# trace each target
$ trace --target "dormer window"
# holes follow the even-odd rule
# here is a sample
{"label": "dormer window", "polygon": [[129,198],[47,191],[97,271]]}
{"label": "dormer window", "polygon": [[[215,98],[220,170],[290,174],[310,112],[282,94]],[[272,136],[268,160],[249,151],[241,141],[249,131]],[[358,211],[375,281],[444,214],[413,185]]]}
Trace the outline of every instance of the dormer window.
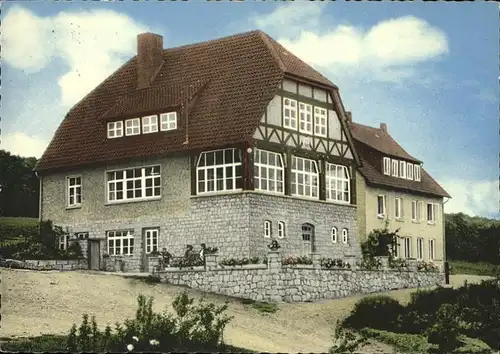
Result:
{"label": "dormer window", "polygon": [[391,162],[390,158],[386,157],[384,157],[383,160],[383,173],[386,175],[390,175],[391,173]]}
{"label": "dormer window", "polygon": [[419,165],[415,165],[414,168],[414,177],[415,181],[421,181],[421,169]]}
{"label": "dormer window", "polygon": [[399,164],[398,160],[392,160],[392,176],[397,177],[398,177],[399,173],[398,174],[399,167],[398,169],[399,165]]}
{"label": "dormer window", "polygon": [[177,129],[177,112],[168,112],[170,113],[166,113],[160,114],[160,130],[162,131],[166,131],[173,130]]}
{"label": "dormer window", "polygon": [[158,116],[156,115],[152,115],[150,116],[146,116],[142,118],[142,130],[143,134],[158,132]]}
{"label": "dormer window", "polygon": [[125,121],[125,135],[128,136],[135,135],[139,135],[140,133],[140,118],[135,118],[133,119],[129,119]]}
{"label": "dormer window", "polygon": [[110,138],[118,138],[123,136],[123,121],[118,121],[114,122],[111,122],[107,123],[107,137]]}
{"label": "dormer window", "polygon": [[400,177],[406,179],[406,162],[404,161],[400,161],[400,166],[399,170],[400,174]]}
{"label": "dormer window", "polygon": [[413,180],[413,164],[409,163],[407,165],[407,179],[412,180]]}

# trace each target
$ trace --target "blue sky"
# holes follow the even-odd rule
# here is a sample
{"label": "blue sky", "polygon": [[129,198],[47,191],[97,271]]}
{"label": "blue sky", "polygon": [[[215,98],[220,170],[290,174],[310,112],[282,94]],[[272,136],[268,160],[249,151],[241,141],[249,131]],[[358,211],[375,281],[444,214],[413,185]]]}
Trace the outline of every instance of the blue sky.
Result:
{"label": "blue sky", "polygon": [[424,161],[424,166],[454,198],[445,205],[446,212],[462,211],[472,215],[499,217],[499,135],[498,4],[488,3],[353,2],[313,3],[298,1],[293,3],[257,2],[108,2],[75,2],[66,3],[28,2],[3,3],[2,20],[2,143],[0,147],[22,155],[40,156],[69,108],[125,61],[136,53],[136,34],[150,30],[163,35],[165,48],[221,37],[258,28],[263,30],[338,84],[346,108],[352,111],[354,121],[374,126],[385,121],[391,135],[412,155]]}

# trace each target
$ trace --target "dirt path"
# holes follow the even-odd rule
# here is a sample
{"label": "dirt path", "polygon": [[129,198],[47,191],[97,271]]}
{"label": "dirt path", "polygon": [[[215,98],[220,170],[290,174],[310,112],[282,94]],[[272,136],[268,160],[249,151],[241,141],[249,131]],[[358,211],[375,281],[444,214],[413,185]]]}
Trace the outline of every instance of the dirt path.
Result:
{"label": "dirt path", "polygon": [[[160,311],[171,304],[174,298],[182,289],[178,287],[161,284],[149,285],[137,280],[126,279],[122,277],[88,272],[38,272],[2,269],[2,321],[0,331],[2,337],[18,337],[48,334],[67,333],[73,323],[81,324],[81,314],[95,315],[98,323],[102,327],[135,315],[137,295],[142,294],[155,297],[155,311]],[[314,303],[292,304],[280,304],[277,312],[273,314],[263,314],[254,309],[235,300],[229,300],[228,314],[235,317],[226,329],[224,340],[229,344],[258,351],[273,352],[327,352],[332,344],[336,320],[345,316],[361,296],[325,301]],[[470,282],[478,281],[486,277],[457,275],[452,277],[452,283],[456,285],[462,284],[465,279]],[[399,290],[388,293],[399,300],[404,302],[409,301],[411,290]],[[226,298],[215,295],[206,295],[207,300],[222,305]],[[366,352],[387,351],[388,347],[374,345]],[[190,296],[200,297],[201,293],[189,289]]]}

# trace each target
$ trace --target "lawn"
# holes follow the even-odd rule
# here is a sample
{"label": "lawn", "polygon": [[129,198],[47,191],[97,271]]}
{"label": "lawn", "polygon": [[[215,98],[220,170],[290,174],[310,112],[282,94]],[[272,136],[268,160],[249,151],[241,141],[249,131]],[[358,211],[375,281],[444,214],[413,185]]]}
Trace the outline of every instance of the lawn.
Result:
{"label": "lawn", "polygon": [[0,225],[3,225],[12,227],[16,227],[37,226],[38,222],[38,218],[16,217],[0,217]]}
{"label": "lawn", "polygon": [[452,274],[470,274],[474,275],[495,276],[500,276],[500,265],[495,265],[490,263],[482,262],[475,263],[462,261],[450,261],[451,271]]}

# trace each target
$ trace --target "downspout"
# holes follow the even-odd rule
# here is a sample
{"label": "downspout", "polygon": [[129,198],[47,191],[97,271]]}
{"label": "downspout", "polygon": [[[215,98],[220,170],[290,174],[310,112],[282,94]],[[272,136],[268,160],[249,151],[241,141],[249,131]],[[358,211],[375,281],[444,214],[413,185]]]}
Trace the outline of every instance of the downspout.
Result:
{"label": "downspout", "polygon": [[443,243],[443,263],[445,274],[445,283],[449,285],[449,274],[451,271],[449,264],[447,260],[446,247],[446,238],[445,225],[445,221],[444,204],[445,204],[452,198],[448,198],[447,200],[443,202],[442,213],[442,217]]}
{"label": "downspout", "polygon": [[185,140],[183,143],[183,145],[187,145],[189,142],[188,130],[189,120],[188,107],[189,103],[189,99],[188,94],[189,88],[186,84],[185,100],[182,106],[185,112],[184,111],[185,125]]}

